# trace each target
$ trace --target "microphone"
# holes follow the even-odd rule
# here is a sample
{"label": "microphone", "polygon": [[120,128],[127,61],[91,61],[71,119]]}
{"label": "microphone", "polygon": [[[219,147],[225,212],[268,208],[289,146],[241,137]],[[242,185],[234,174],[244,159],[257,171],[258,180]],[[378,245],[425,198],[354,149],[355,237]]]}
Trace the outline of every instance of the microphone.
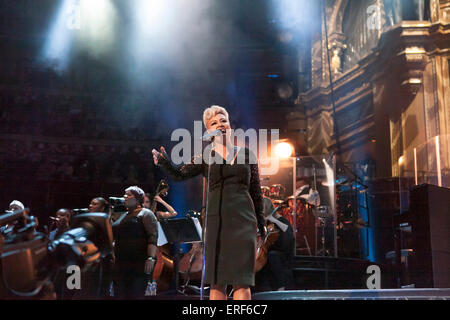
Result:
{"label": "microphone", "polygon": [[211,141],[214,137],[219,136],[222,134],[222,131],[218,129],[210,133],[207,133],[201,137],[202,141]]}
{"label": "microphone", "polygon": [[73,214],[78,214],[89,213],[89,209],[87,208],[81,208],[79,209],[72,209]]}

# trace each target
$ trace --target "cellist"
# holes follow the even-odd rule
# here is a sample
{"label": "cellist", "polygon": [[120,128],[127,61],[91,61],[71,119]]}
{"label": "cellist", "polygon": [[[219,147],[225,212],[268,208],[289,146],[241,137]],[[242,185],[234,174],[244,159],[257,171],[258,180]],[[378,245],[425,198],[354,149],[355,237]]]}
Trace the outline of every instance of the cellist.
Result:
{"label": "cellist", "polygon": [[167,210],[165,211],[156,211],[155,209],[155,215],[156,215],[158,219],[167,219],[175,217],[178,214],[175,209],[162,199],[160,195],[156,194],[153,198],[154,201],[152,206],[151,196],[149,193],[145,193],[144,207],[151,210],[155,203],[159,203],[164,206]]}
{"label": "cellist", "polygon": [[288,289],[293,285],[292,265],[294,260],[295,240],[292,227],[287,219],[279,214],[275,210],[270,198],[264,197],[264,212],[265,218],[268,222],[272,222],[275,230],[279,233],[277,240],[268,249],[266,264],[261,271],[256,274],[256,291],[280,291]]}

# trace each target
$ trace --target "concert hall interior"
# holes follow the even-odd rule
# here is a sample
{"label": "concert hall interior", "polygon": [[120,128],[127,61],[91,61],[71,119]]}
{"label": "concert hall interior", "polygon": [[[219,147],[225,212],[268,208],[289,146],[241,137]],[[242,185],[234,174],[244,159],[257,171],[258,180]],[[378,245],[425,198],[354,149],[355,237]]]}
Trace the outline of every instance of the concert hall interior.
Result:
{"label": "concert hall interior", "polygon": [[[0,0],[0,278],[0,299],[119,300],[173,300],[234,299],[270,300],[347,299],[450,299],[450,0],[198,0],[180,1],[144,0]],[[207,163],[212,158],[226,163]]]}

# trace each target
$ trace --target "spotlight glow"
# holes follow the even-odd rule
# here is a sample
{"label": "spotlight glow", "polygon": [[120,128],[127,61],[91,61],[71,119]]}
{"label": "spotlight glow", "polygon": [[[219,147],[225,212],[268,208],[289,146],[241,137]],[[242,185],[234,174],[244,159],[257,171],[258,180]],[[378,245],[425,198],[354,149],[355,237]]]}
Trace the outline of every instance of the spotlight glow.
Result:
{"label": "spotlight glow", "polygon": [[63,0],[58,10],[50,29],[45,45],[42,57],[45,63],[49,64],[58,71],[64,71],[69,63],[70,50],[73,42],[73,30],[80,27],[79,13],[76,0]]}
{"label": "spotlight glow", "polygon": [[116,36],[117,14],[115,6],[112,4],[111,0],[80,0],[79,4],[81,16],[81,22],[82,26],[78,32],[78,38],[81,44],[91,53],[95,55],[101,54],[109,51],[114,43],[115,37]]}
{"label": "spotlight glow", "polygon": [[301,0],[272,0],[272,5],[276,14],[276,21],[281,24],[282,28],[293,29],[299,29],[305,26],[307,17],[305,17],[305,12],[309,13],[309,1]]}
{"label": "spotlight glow", "polygon": [[[165,1],[155,0],[135,0],[131,2],[133,6],[133,30],[129,41],[128,47],[133,61],[137,63],[139,75],[143,67],[147,65],[164,56],[170,55],[170,51],[166,48],[162,49],[171,39],[175,42],[175,37],[171,34],[171,30],[173,23],[172,15],[175,8]],[[140,75],[145,78],[149,75]]]}
{"label": "spotlight glow", "polygon": [[139,31],[145,36],[155,35],[165,27],[168,20],[170,5],[167,5],[165,1],[155,0],[137,0],[135,5],[136,11],[136,22],[139,27]]}
{"label": "spotlight glow", "polygon": [[279,142],[275,147],[275,155],[280,158],[290,158],[294,150],[293,146],[290,143],[286,142]]}

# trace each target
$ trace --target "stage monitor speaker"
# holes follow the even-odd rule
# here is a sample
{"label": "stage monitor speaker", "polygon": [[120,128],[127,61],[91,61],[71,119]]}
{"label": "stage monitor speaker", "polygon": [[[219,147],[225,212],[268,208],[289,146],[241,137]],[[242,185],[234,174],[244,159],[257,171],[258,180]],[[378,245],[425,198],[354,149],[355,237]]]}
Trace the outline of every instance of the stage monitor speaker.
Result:
{"label": "stage monitor speaker", "polygon": [[413,188],[410,193],[410,204],[412,235],[416,253],[415,266],[413,272],[416,287],[423,288],[450,288],[450,189],[427,184],[423,184]]}

